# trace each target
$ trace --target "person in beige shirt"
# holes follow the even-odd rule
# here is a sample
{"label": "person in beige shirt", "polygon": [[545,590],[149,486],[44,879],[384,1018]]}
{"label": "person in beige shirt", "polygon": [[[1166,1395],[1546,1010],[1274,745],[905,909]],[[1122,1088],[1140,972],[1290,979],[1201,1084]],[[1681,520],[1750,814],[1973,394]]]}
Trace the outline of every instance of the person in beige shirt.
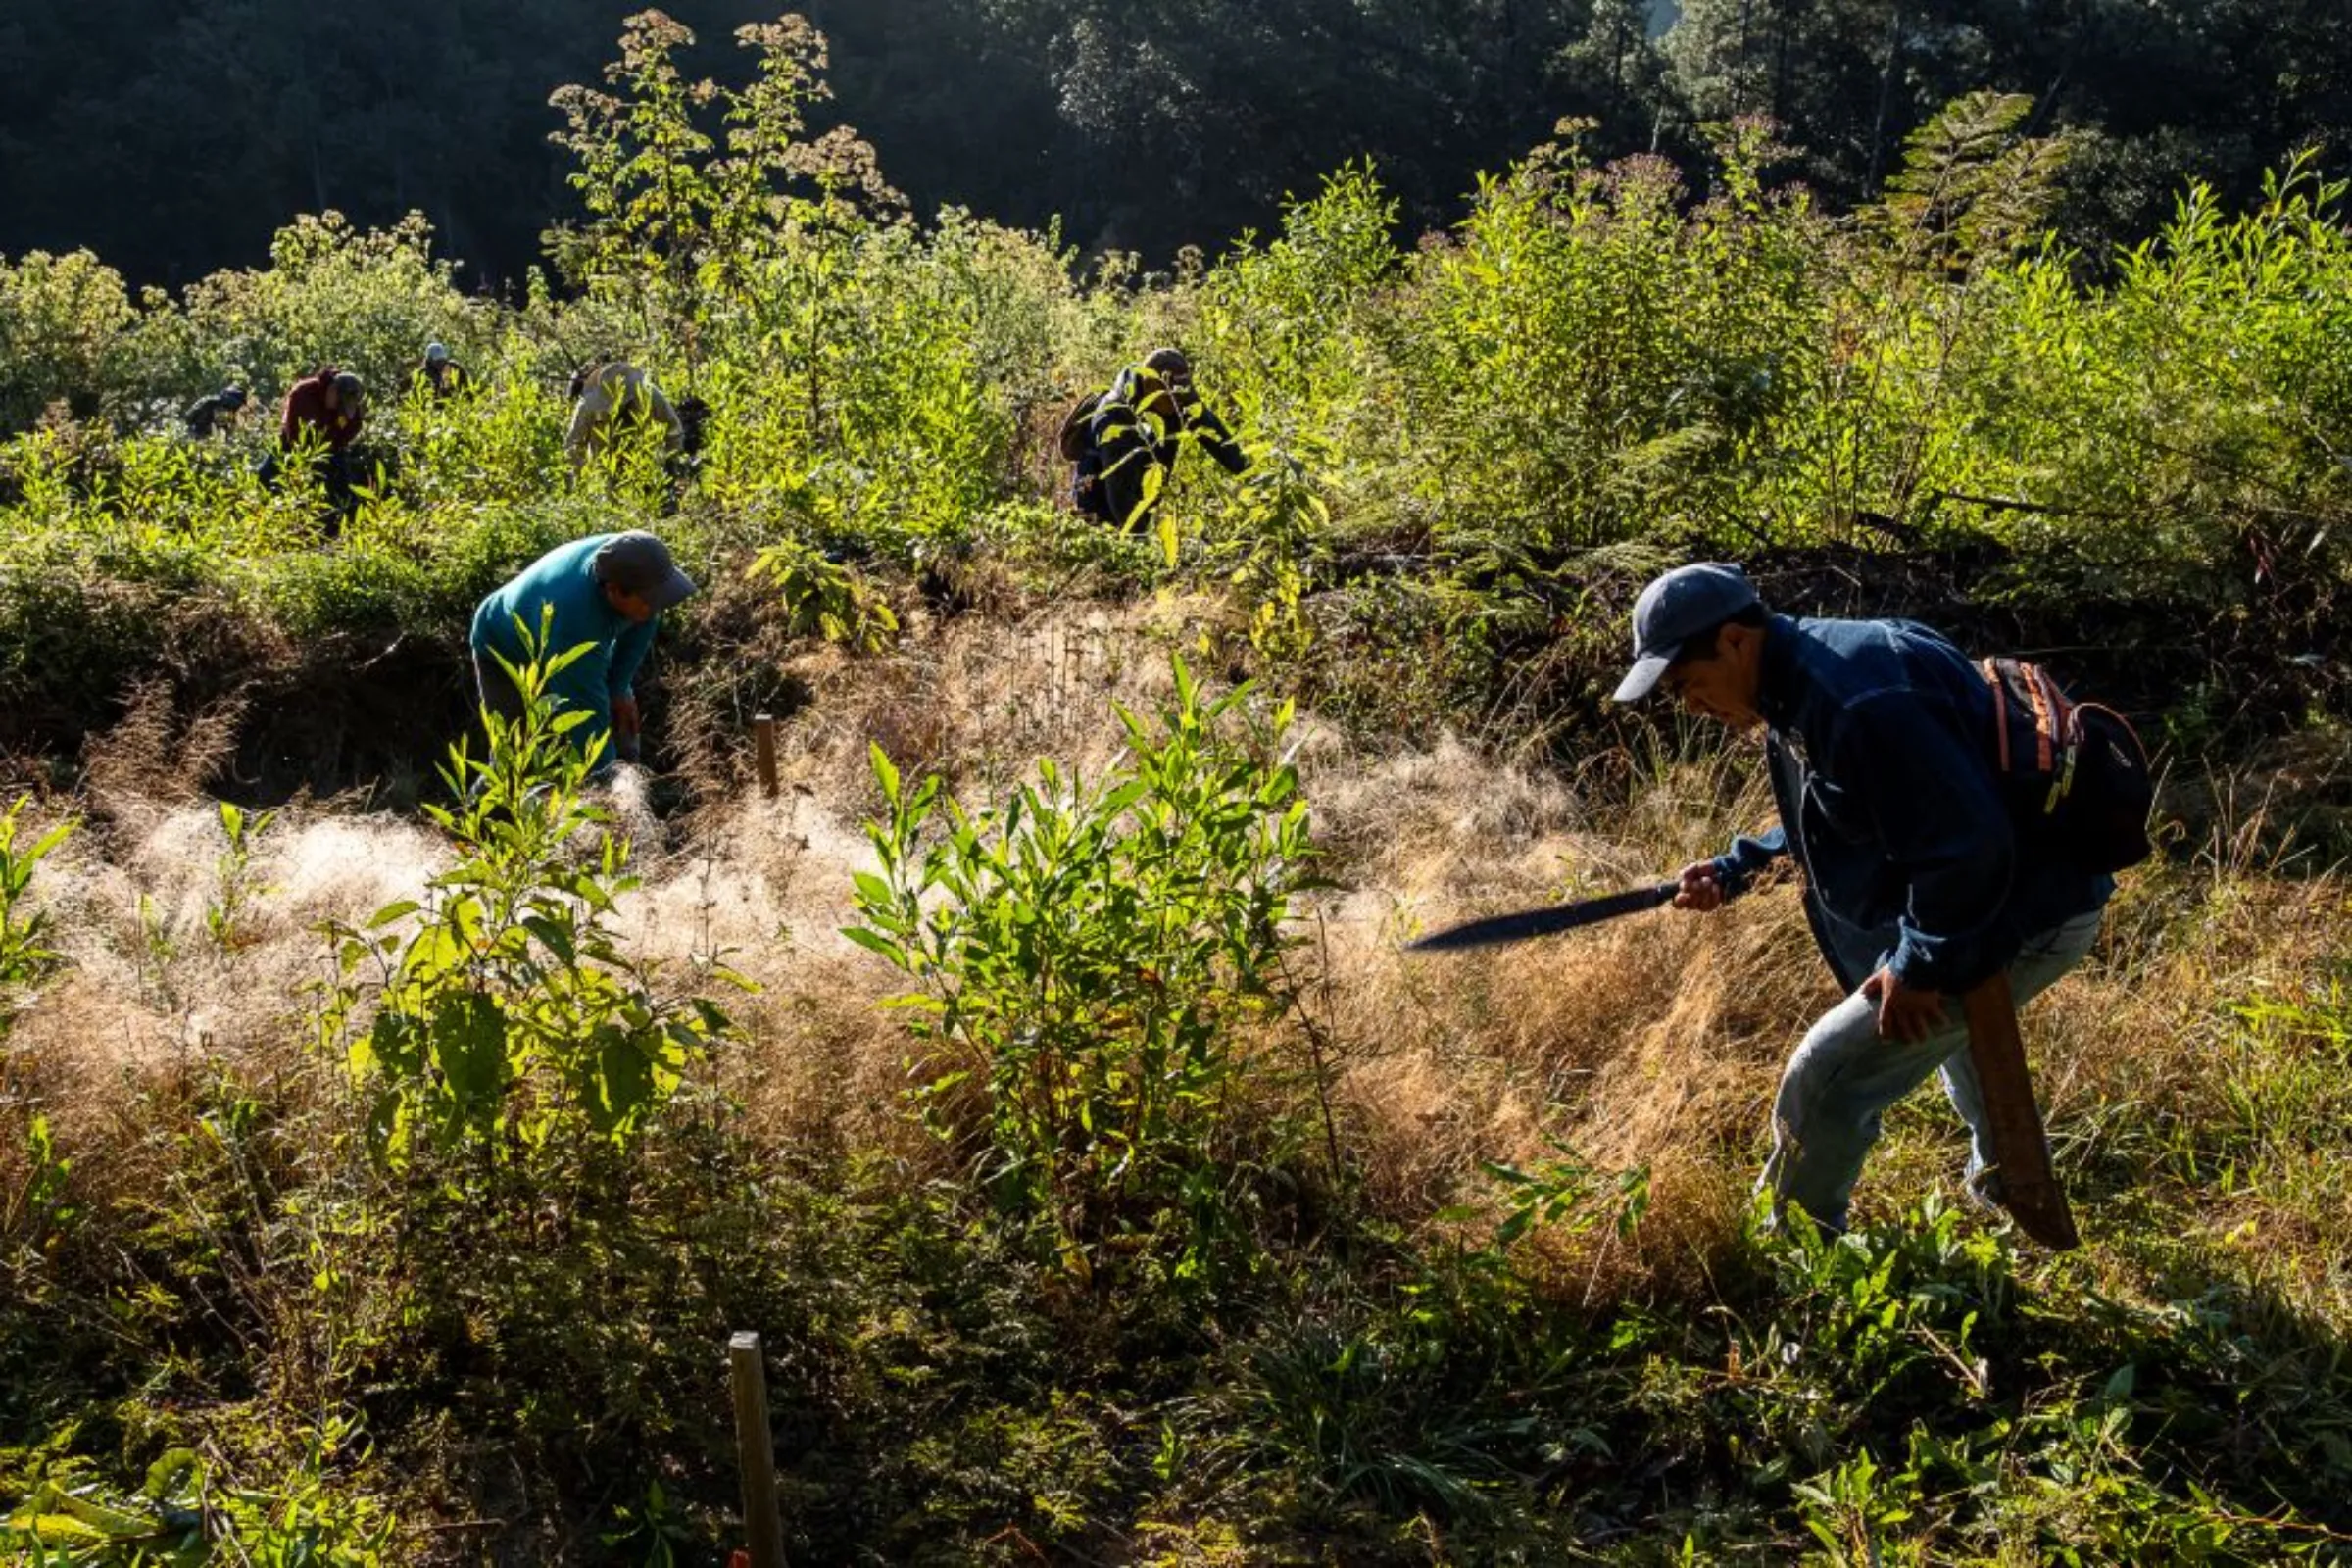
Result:
{"label": "person in beige shirt", "polygon": [[613,360],[586,365],[572,376],[569,392],[575,406],[565,439],[565,449],[575,472],[592,457],[601,456],[620,431],[635,422],[657,420],[667,428],[666,449],[674,456],[686,447],[686,430],[675,409],[650,375],[625,361]]}

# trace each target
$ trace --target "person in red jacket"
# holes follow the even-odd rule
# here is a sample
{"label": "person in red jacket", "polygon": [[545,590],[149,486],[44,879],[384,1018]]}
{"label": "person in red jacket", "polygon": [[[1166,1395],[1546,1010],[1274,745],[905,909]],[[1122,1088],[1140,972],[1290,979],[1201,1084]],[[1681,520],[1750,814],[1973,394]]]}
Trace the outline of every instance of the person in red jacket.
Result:
{"label": "person in red jacket", "polygon": [[364,384],[358,375],[328,366],[298,381],[288,391],[281,411],[280,451],[290,454],[308,431],[316,431],[335,453],[345,451],[360,433],[363,420]]}
{"label": "person in red jacket", "polygon": [[365,387],[359,375],[327,366],[291,385],[281,408],[279,453],[264,465],[260,477],[273,488],[280,466],[308,442],[324,442],[314,469],[327,493],[335,514],[328,533],[333,534],[358,507],[355,490],[363,466],[352,447],[363,426]]}

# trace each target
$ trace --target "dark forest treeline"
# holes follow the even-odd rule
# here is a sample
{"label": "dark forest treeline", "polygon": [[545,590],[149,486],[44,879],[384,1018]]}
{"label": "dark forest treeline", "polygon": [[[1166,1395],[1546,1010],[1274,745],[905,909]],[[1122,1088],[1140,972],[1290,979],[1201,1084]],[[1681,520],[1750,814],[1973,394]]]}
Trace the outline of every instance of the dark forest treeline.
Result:
{"label": "dark forest treeline", "polygon": [[[1647,0],[808,0],[806,10],[832,38],[836,110],[879,147],[886,172],[924,210],[952,202],[1025,227],[1060,217],[1072,241],[1165,256],[1273,221],[1282,197],[1350,159],[1370,155],[1415,226],[1456,218],[1475,170],[1498,167],[1569,115],[1598,122],[1588,145],[1602,155],[1651,148],[1689,159],[1703,122],[1769,114],[1803,152],[1804,174],[1840,206],[1877,189],[1909,130],[1955,94],[1983,85],[2034,94],[2045,123],[2082,130],[2067,228],[2083,241],[2142,236],[2191,174],[2240,196],[2291,150],[2352,131],[2352,11],[2337,0],[2228,0],[2160,9],[2128,0],[1690,0],[1677,26],[1653,40]],[[173,284],[259,259],[287,213],[336,208],[369,223],[423,210],[453,252],[505,278],[538,259],[541,230],[569,212],[546,98],[559,83],[592,79],[623,7],[606,0],[421,0],[333,8],[281,0],[83,0],[83,4],[8,7],[0,29],[0,255],[89,246],[137,280]],[[725,70],[728,30],[774,15],[775,0],[677,0],[675,15],[702,34],[710,67]]]}

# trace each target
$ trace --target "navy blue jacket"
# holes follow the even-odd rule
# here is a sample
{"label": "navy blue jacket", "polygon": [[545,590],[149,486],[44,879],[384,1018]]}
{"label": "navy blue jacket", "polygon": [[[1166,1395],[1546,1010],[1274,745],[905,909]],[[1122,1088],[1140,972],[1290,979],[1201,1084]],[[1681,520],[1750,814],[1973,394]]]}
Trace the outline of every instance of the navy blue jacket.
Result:
{"label": "navy blue jacket", "polygon": [[1741,838],[1714,863],[1728,895],[1738,895],[1774,857],[1792,853],[1804,872],[1806,912],[1830,968],[1850,991],[1868,975],[1848,973],[1838,953],[1877,942],[1880,957],[1907,986],[1950,994],[1966,990],[2009,965],[2027,939],[2102,906],[2113,890],[2112,878],[2023,852],[1994,771],[1992,691],[1978,668],[1938,634],[1909,621],[1807,619],[1774,615],[1762,651],[1761,708],[1767,726],[1767,760],[1782,825],[1760,838]]}

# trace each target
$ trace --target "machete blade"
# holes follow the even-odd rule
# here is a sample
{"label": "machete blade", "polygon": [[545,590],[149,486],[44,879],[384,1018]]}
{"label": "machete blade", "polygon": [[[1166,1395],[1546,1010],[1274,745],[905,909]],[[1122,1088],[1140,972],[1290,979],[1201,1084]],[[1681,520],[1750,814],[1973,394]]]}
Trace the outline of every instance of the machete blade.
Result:
{"label": "machete blade", "polygon": [[1679,889],[1679,882],[1666,882],[1626,892],[1567,904],[1489,917],[1446,928],[1406,944],[1404,952],[1455,951],[1510,943],[1590,925],[1669,904]]}

